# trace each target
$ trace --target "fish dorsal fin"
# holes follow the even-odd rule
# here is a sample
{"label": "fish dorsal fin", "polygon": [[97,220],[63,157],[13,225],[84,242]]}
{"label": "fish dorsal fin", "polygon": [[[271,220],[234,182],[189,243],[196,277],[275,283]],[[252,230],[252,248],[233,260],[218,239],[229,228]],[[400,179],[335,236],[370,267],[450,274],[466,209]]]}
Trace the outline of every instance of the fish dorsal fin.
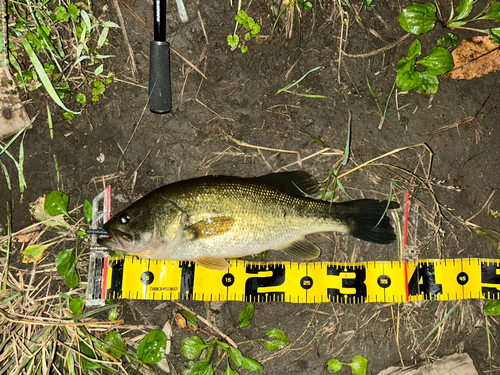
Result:
{"label": "fish dorsal fin", "polygon": [[305,238],[299,240],[288,244],[280,250],[289,255],[293,257],[297,258],[301,260],[310,260],[318,258],[320,256],[321,252],[320,248]]}
{"label": "fish dorsal fin", "polygon": [[217,257],[203,257],[195,259],[195,262],[199,265],[208,268],[218,270],[226,270],[232,266],[223,258]]}
{"label": "fish dorsal fin", "polygon": [[290,172],[283,172],[270,174],[261,176],[256,179],[258,179],[278,184],[284,186],[295,193],[302,196],[311,196],[319,190],[319,185],[315,178],[307,172],[303,171],[294,171]]}
{"label": "fish dorsal fin", "polygon": [[227,232],[233,227],[234,223],[234,219],[231,217],[226,217],[218,217],[208,218],[197,222],[193,224],[185,229],[185,233],[188,239],[193,239],[191,240],[206,238],[213,236],[222,234]]}

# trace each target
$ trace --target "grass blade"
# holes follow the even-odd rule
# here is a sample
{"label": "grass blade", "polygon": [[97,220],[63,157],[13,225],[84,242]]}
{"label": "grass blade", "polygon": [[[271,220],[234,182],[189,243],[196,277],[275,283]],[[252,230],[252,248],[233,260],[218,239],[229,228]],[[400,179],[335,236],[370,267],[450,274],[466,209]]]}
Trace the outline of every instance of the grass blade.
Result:
{"label": "grass blade", "polygon": [[49,94],[54,101],[63,109],[68,112],[75,114],[81,113],[72,111],[66,107],[59,97],[54,88],[41,63],[36,55],[27,39],[23,39],[21,42],[29,57],[42,83]]}
{"label": "grass blade", "polygon": [[323,66],[319,66],[319,67],[314,68],[305,73],[301,78],[294,82],[281,89],[276,92],[275,96],[279,95],[281,92],[286,91],[290,88],[296,85],[303,80],[306,76],[315,71],[320,69],[324,68]]}
{"label": "grass blade", "polygon": [[460,302],[458,302],[443,318],[437,325],[433,327],[433,328],[424,339],[420,344],[423,344],[439,327],[444,324],[453,311],[460,305]]}

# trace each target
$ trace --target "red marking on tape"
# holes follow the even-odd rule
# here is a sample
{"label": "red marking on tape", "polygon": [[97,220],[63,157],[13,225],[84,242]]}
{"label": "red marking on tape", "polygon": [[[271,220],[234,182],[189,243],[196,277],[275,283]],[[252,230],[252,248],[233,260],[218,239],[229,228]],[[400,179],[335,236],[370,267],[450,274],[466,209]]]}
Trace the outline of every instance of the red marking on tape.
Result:
{"label": "red marking on tape", "polygon": [[101,299],[106,299],[107,286],[108,268],[108,264],[109,258],[105,257],[104,260],[102,276],[102,292]]}
{"label": "red marking on tape", "polygon": [[408,232],[409,219],[410,199],[410,194],[408,190],[406,192],[406,197],[405,216],[405,220],[404,239],[404,246],[405,250],[407,248]]}

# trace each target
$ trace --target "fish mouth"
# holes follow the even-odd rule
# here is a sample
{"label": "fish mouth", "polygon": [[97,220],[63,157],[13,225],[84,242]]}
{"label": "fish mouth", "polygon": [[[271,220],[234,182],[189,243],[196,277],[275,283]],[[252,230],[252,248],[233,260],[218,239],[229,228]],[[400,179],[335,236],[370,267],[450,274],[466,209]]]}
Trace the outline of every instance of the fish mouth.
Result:
{"label": "fish mouth", "polygon": [[126,249],[131,247],[134,241],[133,235],[118,229],[113,229],[105,225],[104,229],[108,234],[108,238],[98,238],[96,242],[100,245],[110,249],[126,251]]}

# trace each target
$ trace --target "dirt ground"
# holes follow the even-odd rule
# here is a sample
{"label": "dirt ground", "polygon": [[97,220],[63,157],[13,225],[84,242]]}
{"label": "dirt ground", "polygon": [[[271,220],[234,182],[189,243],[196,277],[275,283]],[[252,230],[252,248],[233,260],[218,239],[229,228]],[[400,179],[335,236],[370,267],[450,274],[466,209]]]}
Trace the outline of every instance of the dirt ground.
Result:
{"label": "dirt ground", "polygon": [[[397,94],[397,106],[410,105],[387,119],[379,131],[380,116],[366,82],[367,77],[383,107],[396,78],[396,65],[416,38],[412,35],[391,49],[366,57],[339,56],[339,46],[350,55],[368,54],[405,36],[397,17],[408,2],[376,2],[369,8],[357,6],[360,23],[350,9],[342,14],[337,1],[314,1],[314,8],[295,20],[292,39],[286,38],[282,23],[271,38],[273,21],[267,1],[252,2],[248,13],[262,24],[262,43],[250,42],[247,54],[230,50],[225,38],[234,30],[235,7],[228,2],[186,1],[189,22],[181,23],[174,1],[168,2],[168,40],[173,48],[194,64],[207,76],[206,80],[173,53],[171,59],[173,110],[169,115],[155,115],[147,109],[150,32],[122,6],[122,11],[138,71],[135,80],[121,31],[111,29],[107,53],[116,55],[107,66],[119,79],[109,86],[100,103],[90,105],[71,123],[63,119],[61,110],[51,102],[55,136],[51,142],[44,110],[25,137],[25,172],[28,187],[22,204],[17,190],[9,191],[4,178],[0,178],[1,201],[12,200],[15,231],[32,223],[27,204],[56,189],[71,196],[71,208],[90,200],[110,182],[113,190],[113,212],[117,212],[144,194],[164,184],[203,175],[257,176],[280,170],[304,169],[323,182],[342,155],[326,154],[304,159],[322,148],[301,131],[314,135],[334,150],[344,150],[349,121],[352,127],[351,158],[345,171],[388,152],[423,143],[429,145],[403,150],[379,161],[413,172],[429,185],[425,188],[409,175],[392,167],[371,166],[349,174],[342,182],[351,197],[388,198],[391,178],[422,199],[419,233],[420,259],[481,257],[498,258],[497,245],[477,235],[462,223],[468,219],[479,226],[499,230],[499,219],[489,213],[500,209],[500,196],[490,196],[500,184],[499,166],[500,73],[469,81],[452,81],[441,78],[439,92],[431,98],[414,92]],[[216,325],[238,342],[261,337],[270,326],[286,331],[293,345],[287,350],[270,354],[259,345],[243,347],[243,353],[264,363],[263,374],[325,374],[327,361],[333,357],[348,363],[356,354],[368,358],[368,374],[376,374],[388,366],[430,361],[459,351],[469,354],[480,374],[489,370],[487,337],[481,301],[463,301],[460,307],[431,339],[422,342],[429,332],[457,302],[429,302],[418,304],[368,304],[364,305],[257,303],[254,320],[248,328],[236,330],[244,303],[185,303],[199,314],[211,317]],[[398,246],[374,246],[338,234],[312,238],[323,250],[320,261],[400,260]],[[160,302],[121,301],[121,313],[127,324],[149,324],[161,327],[180,309],[171,302],[155,311]],[[324,95],[326,99],[306,98],[286,93],[275,96],[277,91],[317,66],[325,67],[312,73],[295,88],[297,92]],[[176,326],[170,359],[172,372],[179,373],[185,360],[178,341],[187,335]],[[152,5],[148,2],[132,0],[126,3],[152,29]],[[447,31],[438,24],[433,31],[418,37],[427,53]],[[118,23],[112,5],[104,12],[105,1],[94,1],[95,14]],[[46,98],[33,94],[27,107],[30,117],[40,109]],[[240,146],[234,140],[269,149],[299,151],[303,161],[297,164],[297,154]],[[498,371],[500,351],[493,343],[493,367]],[[443,207],[440,222],[429,187]],[[1,155],[12,176],[17,175],[13,162]],[[5,202],[0,205],[0,222],[5,231]],[[56,154],[61,178],[58,182],[52,154]],[[389,104],[389,112],[396,111],[396,91]],[[497,324],[491,319],[493,335],[498,342]],[[269,260],[283,260],[283,254],[269,254]],[[441,12],[448,14],[449,2],[442,2]],[[471,32],[459,31],[460,39],[475,35]],[[470,116],[470,121],[442,129]],[[402,201],[403,193],[396,188],[396,199]],[[430,149],[434,153],[429,174]],[[79,271],[85,277],[85,261]]]}

